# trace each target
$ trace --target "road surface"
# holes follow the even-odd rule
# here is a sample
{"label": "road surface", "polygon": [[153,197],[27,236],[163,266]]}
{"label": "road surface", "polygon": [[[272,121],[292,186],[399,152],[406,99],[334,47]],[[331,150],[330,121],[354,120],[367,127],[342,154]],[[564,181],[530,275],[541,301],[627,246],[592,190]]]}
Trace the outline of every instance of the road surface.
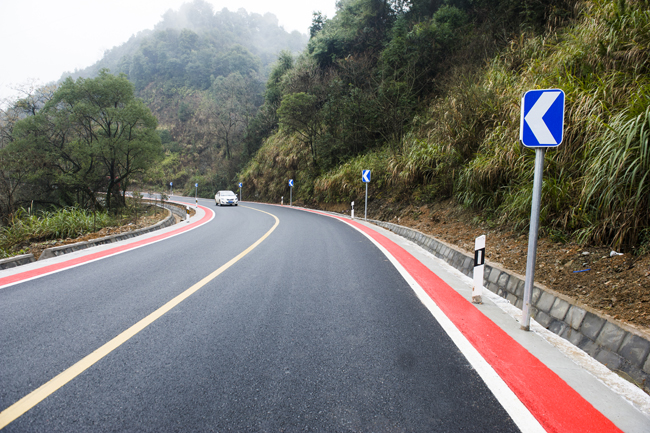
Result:
{"label": "road surface", "polygon": [[[352,225],[331,217],[285,207],[243,203],[236,207],[214,207],[214,200],[198,200],[203,207],[192,224],[180,223],[169,229],[170,236],[148,235],[135,247],[117,251],[102,246],[103,256],[87,258],[90,250],[54,260],[50,273],[40,276],[41,262],[25,269],[37,272],[10,281],[0,275],[0,425],[6,432],[134,431],[324,431],[493,432],[538,431],[549,426],[534,410],[528,412],[517,398],[514,406],[489,383],[413,290],[413,285],[374,241]],[[617,431],[606,418],[601,419],[602,431]]]}

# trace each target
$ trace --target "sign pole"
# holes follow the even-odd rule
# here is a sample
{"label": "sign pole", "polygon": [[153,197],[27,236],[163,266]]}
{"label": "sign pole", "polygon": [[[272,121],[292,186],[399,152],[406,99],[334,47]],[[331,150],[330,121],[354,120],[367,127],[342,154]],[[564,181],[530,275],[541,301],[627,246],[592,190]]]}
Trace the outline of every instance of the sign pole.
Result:
{"label": "sign pole", "polygon": [[291,186],[290,189],[290,206],[292,206],[292,190],[293,186]]}
{"label": "sign pole", "polygon": [[366,185],[365,203],[364,216],[364,220],[368,221],[367,220],[367,211],[368,193],[368,182],[366,182],[365,187]]}
{"label": "sign pole", "polygon": [[198,183],[195,183],[195,208],[198,209]]}
{"label": "sign pole", "polygon": [[534,277],[540,218],[541,197],[545,149],[544,147],[539,147],[535,149],[536,153],[531,213],[528,246],[528,250],[526,271],[523,304],[521,329],[528,331],[530,330],[530,316],[532,287],[534,283]]}

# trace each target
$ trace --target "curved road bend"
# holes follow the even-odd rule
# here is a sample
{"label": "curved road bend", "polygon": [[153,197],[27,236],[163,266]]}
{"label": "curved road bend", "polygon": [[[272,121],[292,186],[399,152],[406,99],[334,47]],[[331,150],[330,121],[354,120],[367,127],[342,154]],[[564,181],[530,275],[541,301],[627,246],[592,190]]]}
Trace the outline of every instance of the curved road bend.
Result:
{"label": "curved road bend", "polygon": [[[214,201],[201,199],[200,204],[217,213],[212,221],[182,235],[50,275],[0,289],[0,409],[8,432],[135,431],[363,431],[509,432],[520,430],[462,354],[383,253],[357,230],[332,218],[282,207],[243,203],[237,207],[214,207]],[[20,416],[14,404],[61,373],[68,374],[75,364],[116,338],[120,341],[62,385],[52,384],[43,400],[32,405]],[[169,301],[180,295],[188,296],[167,311],[157,314]],[[150,321],[127,337],[119,337],[145,318]]]}

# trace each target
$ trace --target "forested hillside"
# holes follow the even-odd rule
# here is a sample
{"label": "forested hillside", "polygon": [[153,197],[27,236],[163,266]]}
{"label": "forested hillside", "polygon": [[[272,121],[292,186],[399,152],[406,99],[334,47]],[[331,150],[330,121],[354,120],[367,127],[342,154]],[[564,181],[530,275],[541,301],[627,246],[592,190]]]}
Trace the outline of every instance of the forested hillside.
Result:
{"label": "forested hillside", "polygon": [[279,125],[239,177],[257,198],[275,201],[288,193],[287,179],[295,178],[294,196],[305,203],[346,203],[363,198],[362,169],[372,169],[370,212],[376,216],[392,217],[391,210],[407,203],[424,205],[450,199],[472,210],[479,218],[523,230],[529,222],[534,152],[519,145],[520,100],[525,90],[561,87],[566,93],[565,137],[561,147],[546,153],[542,206],[542,232],[563,239],[610,244],[617,248],[636,247],[647,251],[650,238],[650,148],[648,142],[650,89],[648,77],[650,33],[650,13],[647,0],[587,1],[565,0],[457,0],[435,1],[341,0],[335,18],[314,17],[308,48],[295,59],[280,59],[268,80],[266,107],[275,107]]}
{"label": "forested hillside", "polygon": [[[217,189],[227,187],[243,164],[257,149],[268,130],[262,122],[253,122],[263,101],[264,86],[271,64],[276,61],[280,52],[299,53],[307,44],[307,37],[296,31],[289,33],[279,26],[277,18],[271,14],[260,15],[240,9],[235,12],[225,9],[215,12],[209,4],[202,0],[184,4],[178,11],[169,10],[153,30],[140,32],[124,44],[107,51],[102,60],[88,68],[69,74],[72,78],[96,76],[103,67],[115,74],[124,73],[135,86],[137,96],[143,99],[158,120],[165,157],[148,175],[143,184],[160,187],[172,181],[179,191],[194,192],[194,184],[199,183],[199,194],[208,197]],[[263,131],[257,134],[252,126]]]}

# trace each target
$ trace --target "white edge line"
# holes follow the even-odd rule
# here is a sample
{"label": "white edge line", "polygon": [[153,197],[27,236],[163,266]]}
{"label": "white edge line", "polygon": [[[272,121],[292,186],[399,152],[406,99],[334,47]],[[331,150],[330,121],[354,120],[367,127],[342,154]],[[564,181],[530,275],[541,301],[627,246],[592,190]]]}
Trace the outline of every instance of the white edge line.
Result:
{"label": "white edge line", "polygon": [[[215,218],[216,214],[213,210],[205,207],[212,212],[212,217],[204,223],[187,229],[183,231],[155,241],[127,249],[81,263],[59,269],[15,282],[0,286],[0,290],[19,284],[20,284],[54,274],[81,266],[114,256],[141,248],[187,233],[208,223]],[[85,249],[89,254],[93,253],[92,248]],[[138,241],[137,237],[129,239],[129,240]],[[118,245],[114,243],[113,247],[117,247]],[[152,233],[156,232],[149,232]]]}
{"label": "white edge line", "polygon": [[346,221],[341,220],[365,236],[387,257],[410,286],[423,304],[431,313],[454,343],[476,371],[499,402],[522,432],[546,432],[537,420],[491,366],[479,353],[453,323],[427,294],[424,290],[404,268],[385,248],[366,233]]}

